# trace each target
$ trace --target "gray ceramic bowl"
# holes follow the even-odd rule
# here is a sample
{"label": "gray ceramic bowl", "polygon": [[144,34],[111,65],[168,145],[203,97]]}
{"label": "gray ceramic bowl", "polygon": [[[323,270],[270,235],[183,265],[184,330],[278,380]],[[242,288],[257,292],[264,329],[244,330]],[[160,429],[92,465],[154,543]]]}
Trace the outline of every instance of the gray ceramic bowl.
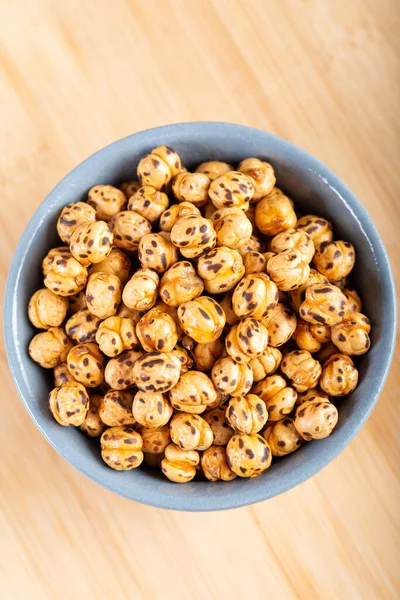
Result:
{"label": "gray ceramic bowl", "polygon": [[[388,372],[395,343],[396,317],[395,289],[387,255],[373,222],[352,192],[325,166],[316,159],[288,142],[256,129],[226,123],[202,122],[172,125],[140,132],[110,145],[87,159],[62,180],[43,202],[30,221],[18,245],[8,276],[5,305],[5,334],[8,359],[17,388],[30,415],[45,437],[61,455],[79,470],[108,489],[141,503],[176,510],[204,511],[233,508],[265,500],[292,488],[318,472],[331,461],[349,444],[370,414],[380,394]],[[111,470],[101,460],[98,445],[73,428],[63,428],[54,421],[47,407],[47,395],[52,386],[50,375],[30,360],[27,349],[34,331],[27,318],[27,304],[33,292],[42,285],[41,259],[52,246],[57,245],[56,221],[61,208],[68,203],[84,199],[89,188],[98,183],[116,184],[134,178],[139,157],[162,143],[176,149],[188,167],[213,158],[236,164],[245,157],[255,156],[271,161],[276,171],[279,185],[294,199],[303,213],[318,213],[333,221],[337,237],[353,242],[358,255],[353,279],[363,298],[366,313],[372,321],[372,347],[369,353],[359,360],[360,384],[351,396],[338,402],[340,413],[339,423],[332,436],[324,440],[307,444],[294,454],[274,461],[273,466],[259,478],[252,480],[238,478],[230,483],[193,482],[183,485],[174,484],[152,471],[143,469],[122,473]]]}

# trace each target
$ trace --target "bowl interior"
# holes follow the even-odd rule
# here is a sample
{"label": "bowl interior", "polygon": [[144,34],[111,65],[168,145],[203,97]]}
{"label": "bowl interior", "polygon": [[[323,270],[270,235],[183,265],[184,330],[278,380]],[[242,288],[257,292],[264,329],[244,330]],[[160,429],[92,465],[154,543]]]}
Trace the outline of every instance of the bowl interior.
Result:
{"label": "bowl interior", "polygon": [[[316,473],[335,457],[351,440],[368,416],[381,391],[389,366],[394,343],[395,315],[394,287],[386,254],[381,241],[368,215],[355,197],[334,174],[317,160],[289,143],[269,134],[254,129],[221,123],[189,123],[163,127],[139,133],[112,144],[89,158],[68,175],[49,195],[36,213],[22,236],[10,270],[6,293],[5,326],[7,351],[12,372],[21,396],[32,417],[50,443],[72,464],[95,481],[120,494],[147,504],[168,508],[187,510],[212,510],[236,507],[266,499],[285,491]],[[52,386],[51,376],[30,360],[27,349],[34,331],[27,318],[27,307],[30,296],[42,285],[41,260],[50,248],[60,244],[56,231],[56,221],[61,208],[68,203],[84,199],[89,188],[98,183],[118,184],[123,181],[136,178],[136,165],[141,156],[160,144],[172,146],[181,156],[184,164],[191,166],[210,159],[224,160],[235,165],[245,157],[256,156],[272,163],[276,171],[278,184],[293,199],[301,212],[322,215],[333,222],[337,238],[351,241],[356,248],[357,258],[353,280],[362,297],[365,312],[372,322],[372,346],[369,353],[356,361],[360,371],[359,386],[352,395],[337,402],[340,416],[338,425],[331,437],[304,445],[299,451],[283,459],[275,459],[271,468],[255,480],[237,479],[228,484],[197,481],[182,485],[173,484],[154,471],[143,469],[122,473],[111,470],[101,460],[98,441],[91,440],[73,428],[63,428],[54,421],[47,407],[47,395]]]}

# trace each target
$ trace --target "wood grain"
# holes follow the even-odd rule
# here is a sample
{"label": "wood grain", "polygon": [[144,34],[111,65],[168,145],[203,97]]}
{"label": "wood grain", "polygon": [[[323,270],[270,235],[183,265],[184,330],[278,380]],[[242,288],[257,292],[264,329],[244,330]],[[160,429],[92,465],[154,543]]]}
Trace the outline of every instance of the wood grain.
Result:
{"label": "wood grain", "polygon": [[[1,219],[0,240],[1,288],[18,239],[33,211],[62,176],[92,152],[129,133],[165,123],[195,120],[223,120],[256,126],[290,139],[326,162],[353,189],[373,217],[391,255],[395,275],[399,281],[400,108],[399,13],[397,0],[190,0],[95,0],[60,2],[52,0],[0,1],[0,184]],[[256,506],[224,513],[206,514],[171,513],[134,504],[105,491],[72,469],[52,450],[30,420],[13,385],[2,346],[0,360],[2,388],[0,430],[0,588],[3,599],[188,599],[387,599],[399,598],[399,425],[398,394],[400,358],[397,354],[385,391],[367,425],[342,455],[315,478],[282,496]]]}

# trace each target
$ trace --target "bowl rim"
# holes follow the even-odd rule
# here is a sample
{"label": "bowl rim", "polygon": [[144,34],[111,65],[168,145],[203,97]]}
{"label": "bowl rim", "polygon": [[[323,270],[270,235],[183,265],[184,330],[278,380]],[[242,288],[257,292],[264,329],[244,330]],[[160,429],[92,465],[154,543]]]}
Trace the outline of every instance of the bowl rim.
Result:
{"label": "bowl rim", "polygon": [[[92,154],[73,168],[46,196],[35,211],[24,230],[18,242],[9,268],[5,291],[4,310],[4,335],[7,358],[14,383],[27,411],[42,434],[58,453],[79,471],[103,487],[120,495],[146,505],[161,508],[194,512],[232,509],[257,503],[276,496],[302,483],[320,471],[339,455],[358,433],[370,415],[382,391],[390,369],[395,347],[397,323],[397,308],[395,284],[387,253],[382,240],[374,223],[364,207],[355,195],[329,167],[309,153],[291,142],[265,131],[252,127],[220,121],[193,121],[160,126],[136,132],[109,144]],[[275,489],[273,493],[262,487],[248,495],[231,497],[228,492],[223,498],[216,500],[206,494],[200,509],[190,496],[170,501],[168,496],[156,495],[152,491],[142,490],[140,486],[131,486],[128,494],[123,487],[117,490],[107,481],[93,475],[90,470],[67,455],[54,441],[33,412],[25,395],[20,369],[22,361],[18,358],[14,347],[13,322],[16,322],[15,311],[18,300],[14,292],[34,232],[41,223],[46,220],[52,208],[51,199],[57,197],[57,190],[67,184],[72,184],[75,172],[93,159],[115,147],[128,143],[131,138],[140,136],[145,139],[150,132],[159,136],[161,141],[171,129],[186,134],[192,130],[194,136],[200,127],[213,134],[217,130],[234,130],[237,136],[246,135],[263,136],[279,146],[280,150],[293,156],[310,170],[336,193],[352,214],[366,238],[374,256],[379,273],[384,296],[393,315],[393,324],[391,335],[387,341],[385,357],[386,361],[369,404],[353,423],[352,430],[338,439],[337,443],[325,449],[318,461],[307,463],[300,470],[292,472],[285,480],[275,480]]]}

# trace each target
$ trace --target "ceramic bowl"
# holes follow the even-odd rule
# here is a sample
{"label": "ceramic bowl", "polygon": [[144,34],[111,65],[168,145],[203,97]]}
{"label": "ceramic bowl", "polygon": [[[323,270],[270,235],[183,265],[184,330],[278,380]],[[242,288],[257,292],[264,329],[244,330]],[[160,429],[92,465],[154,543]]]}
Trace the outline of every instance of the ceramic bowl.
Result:
{"label": "ceramic bowl", "polygon": [[[233,124],[209,122],[199,122],[165,126],[137,133],[107,146],[84,161],[62,180],[45,199],[33,216],[19,242],[8,276],[5,303],[5,332],[7,355],[14,380],[26,408],[43,435],[64,458],[80,471],[103,486],[123,496],[148,505],[177,510],[202,511],[228,509],[263,501],[292,488],[314,475],[335,458],[351,441],[368,418],[381,392],[389,369],[395,342],[396,320],[395,289],[386,251],[373,222],[360,202],[341,180],[317,159],[290,143],[263,131]],[[190,166],[211,159],[223,160],[236,165],[244,158],[255,156],[271,162],[275,169],[279,186],[292,198],[302,213],[317,213],[333,222],[337,238],[351,241],[356,248],[357,258],[354,274],[354,282],[362,297],[365,311],[372,323],[371,350],[358,360],[360,374],[358,387],[349,397],[338,400],[340,419],[334,433],[326,439],[305,444],[298,452],[281,459],[275,459],[270,469],[257,479],[237,479],[230,483],[194,481],[184,485],[172,483],[155,471],[142,468],[126,472],[118,472],[107,467],[100,457],[99,440],[91,440],[75,428],[59,426],[48,411],[47,396],[52,386],[52,374],[43,370],[29,358],[27,349],[34,330],[27,317],[28,300],[35,290],[42,286],[41,260],[50,248],[59,245],[56,230],[56,221],[62,207],[68,203],[85,199],[90,186],[100,183],[118,184],[123,181],[136,178],[136,168],[139,158],[161,143],[171,146],[179,153],[184,164]]]}

